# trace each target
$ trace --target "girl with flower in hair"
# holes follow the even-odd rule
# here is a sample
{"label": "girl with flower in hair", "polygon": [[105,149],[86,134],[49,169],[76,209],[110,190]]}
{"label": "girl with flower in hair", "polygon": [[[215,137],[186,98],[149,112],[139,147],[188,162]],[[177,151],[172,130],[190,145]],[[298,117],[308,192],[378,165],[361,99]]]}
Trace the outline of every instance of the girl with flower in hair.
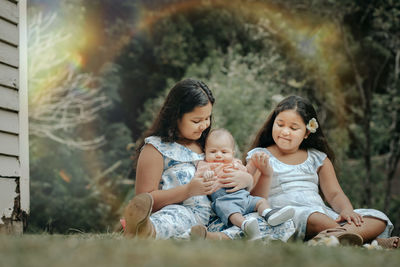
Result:
{"label": "girl with flower in hair", "polygon": [[[290,96],[281,101],[272,112],[258,133],[247,155],[247,161],[256,155],[262,154],[268,156],[267,164],[273,169],[270,184],[266,183],[266,188],[259,186],[254,188],[251,192],[254,196],[267,193],[269,203],[273,208],[292,207],[295,211],[293,219],[296,230],[295,237],[304,240],[314,239],[310,242],[317,243],[335,237],[341,244],[358,245],[376,240],[380,246],[390,248],[399,248],[399,237],[389,237],[394,226],[387,216],[379,211],[371,209],[358,209],[354,210],[352,205],[340,186],[333,166],[334,156],[323,133],[314,108],[306,99],[298,96]],[[326,206],[320,194],[321,192],[325,200],[332,208]],[[253,183],[257,185],[257,175]]]}

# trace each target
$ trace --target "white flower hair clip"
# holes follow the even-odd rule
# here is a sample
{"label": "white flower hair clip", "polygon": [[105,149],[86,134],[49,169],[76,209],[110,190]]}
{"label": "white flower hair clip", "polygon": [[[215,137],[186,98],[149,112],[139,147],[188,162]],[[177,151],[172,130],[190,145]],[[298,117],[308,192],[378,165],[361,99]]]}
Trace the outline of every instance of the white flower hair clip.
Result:
{"label": "white flower hair clip", "polygon": [[315,133],[319,126],[315,118],[314,118],[310,119],[310,120],[306,126],[306,127],[311,133]]}

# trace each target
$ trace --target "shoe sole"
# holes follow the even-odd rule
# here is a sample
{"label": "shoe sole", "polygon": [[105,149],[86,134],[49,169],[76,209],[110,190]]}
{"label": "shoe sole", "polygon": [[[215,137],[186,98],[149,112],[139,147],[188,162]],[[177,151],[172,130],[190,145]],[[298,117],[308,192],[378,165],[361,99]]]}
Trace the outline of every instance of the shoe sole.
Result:
{"label": "shoe sole", "polygon": [[363,240],[361,236],[357,234],[351,233],[344,233],[336,237],[338,238],[340,244],[346,246],[362,246],[363,244]]}
{"label": "shoe sole", "polygon": [[124,214],[126,221],[126,226],[125,235],[132,237],[136,236],[141,225],[146,222],[146,219],[150,216],[152,209],[153,204],[153,200],[152,196],[148,193],[144,193],[136,196],[132,199],[126,208]]}
{"label": "shoe sole", "polygon": [[268,219],[267,223],[272,226],[275,226],[281,224],[290,219],[293,218],[295,212],[293,208],[289,207],[284,207],[275,213],[271,215]]}
{"label": "shoe sole", "polygon": [[363,244],[363,238],[359,235],[355,233],[343,232],[335,232],[335,229],[328,229],[324,231],[323,231],[316,236],[311,240],[313,240],[318,243],[319,243],[330,236],[332,236],[336,237],[341,245],[346,246],[362,246]]}

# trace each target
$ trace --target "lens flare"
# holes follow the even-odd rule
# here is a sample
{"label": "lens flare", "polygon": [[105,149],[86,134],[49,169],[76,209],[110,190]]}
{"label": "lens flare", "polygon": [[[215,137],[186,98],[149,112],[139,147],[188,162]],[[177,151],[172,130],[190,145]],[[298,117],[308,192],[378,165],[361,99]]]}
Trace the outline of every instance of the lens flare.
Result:
{"label": "lens flare", "polygon": [[[298,12],[294,13],[290,10],[282,6],[262,1],[247,1],[243,5],[243,1],[235,0],[217,0],[213,1],[189,0],[164,6],[156,10],[142,10],[140,19],[132,31],[132,35],[138,32],[149,30],[159,21],[174,14],[189,12],[201,6],[208,6],[211,8],[223,8],[230,9],[256,21],[282,42],[286,54],[293,60],[299,62],[310,75],[314,77],[317,85],[320,89],[330,93],[334,97],[334,101],[338,106],[343,107],[345,102],[340,75],[349,68],[348,63],[342,47],[342,35],[338,27],[334,22],[317,16],[308,12]],[[121,42],[121,49],[125,42]],[[236,7],[240,7],[239,12]]]}
{"label": "lens flare", "polygon": [[69,63],[71,68],[76,69],[81,69],[84,63],[84,59],[82,55],[78,52],[76,52],[72,54],[70,58],[70,62]]}
{"label": "lens flare", "polygon": [[[151,30],[153,26],[171,15],[190,12],[200,7],[221,8],[232,10],[248,18],[253,22],[258,22],[260,26],[281,41],[284,52],[289,58],[301,64],[306,72],[315,79],[318,87],[333,98],[333,102],[339,107],[345,107],[343,88],[340,75],[348,68],[347,60],[342,48],[342,34],[335,23],[307,12],[298,12],[294,13],[283,6],[262,1],[251,1],[227,0],[188,0],[161,6],[155,9],[141,7],[133,18],[127,22],[131,24],[127,31],[121,33],[112,40],[105,40],[104,25],[102,25],[102,14],[98,14],[99,17],[85,17],[85,10],[80,10],[80,14],[72,14],[74,18],[68,17],[60,17],[64,22],[56,23],[57,27],[50,27],[57,17],[54,17],[47,21],[42,21],[42,28],[42,32],[33,32],[29,41],[30,47],[30,84],[29,91],[31,106],[40,105],[40,99],[45,96],[62,81],[66,79],[69,71],[86,71],[89,52],[105,43],[104,54],[98,57],[104,62],[96,62],[96,66],[100,68],[104,63],[113,61],[137,34]],[[88,167],[87,170],[90,176],[95,177],[99,174],[97,169]],[[289,83],[295,87],[302,87],[303,82],[290,79]],[[95,153],[90,153],[90,162],[100,162]],[[47,39],[41,45],[38,39],[34,39],[44,32],[44,35],[39,37]],[[78,17],[82,17],[82,23],[68,23]],[[60,171],[60,176],[66,181],[71,179]],[[344,112],[338,109],[338,120],[343,116]],[[32,21],[34,27],[39,21]],[[89,86],[80,90],[90,90]]]}
{"label": "lens flare", "polygon": [[[141,7],[130,23],[129,32],[123,32],[112,41],[108,40],[104,58],[104,62],[97,62],[96,66],[100,66],[107,61],[111,61],[120,54],[123,49],[136,34],[149,30],[160,21],[174,14],[190,12],[200,7],[223,8],[234,10],[257,22],[282,42],[286,54],[303,65],[305,70],[315,77],[324,77],[324,80],[317,80],[320,88],[324,88],[335,95],[337,103],[341,104],[345,102],[341,91],[340,73],[348,67],[346,58],[341,48],[342,36],[336,25],[332,22],[306,12],[293,12],[285,7],[263,1],[248,1],[244,4],[238,0],[216,0],[212,1],[196,0],[189,0],[176,3],[166,4],[155,9]],[[106,42],[104,30],[98,28],[105,26],[100,23],[104,14],[100,14],[95,19],[92,13],[83,24],[65,24],[75,28],[66,31],[76,33],[73,37],[57,48],[57,55],[68,55],[68,66],[79,69],[86,66],[85,54],[93,48]],[[59,75],[58,71],[54,69],[47,71],[53,75]],[[84,10],[79,16],[84,16]],[[58,25],[65,27],[64,23]]]}

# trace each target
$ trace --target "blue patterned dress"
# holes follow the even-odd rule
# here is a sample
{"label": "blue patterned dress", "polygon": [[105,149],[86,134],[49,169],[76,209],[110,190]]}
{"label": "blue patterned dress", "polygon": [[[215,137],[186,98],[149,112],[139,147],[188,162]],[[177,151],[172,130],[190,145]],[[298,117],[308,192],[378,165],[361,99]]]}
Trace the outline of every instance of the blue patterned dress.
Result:
{"label": "blue patterned dress", "polygon": [[[206,195],[192,197],[178,204],[174,204],[166,206],[151,215],[150,219],[154,226],[156,231],[156,239],[181,238],[187,238],[191,227],[198,224],[207,225],[211,212],[211,204]],[[195,172],[195,164],[200,160],[204,160],[204,154],[198,154],[182,145],[175,143],[162,142],[160,137],[151,136],[145,139],[145,144],[151,144],[162,154],[164,165],[162,176],[159,189],[166,190],[180,186],[189,183],[194,176]]]}
{"label": "blue patterned dress", "polygon": [[[296,238],[304,239],[306,231],[307,220],[310,215],[315,212],[319,212],[325,214],[333,219],[337,219],[339,214],[326,205],[319,194],[319,180],[317,172],[319,167],[322,166],[327,154],[314,149],[309,149],[307,158],[303,163],[295,165],[289,165],[282,162],[272,155],[268,149],[264,148],[255,148],[248,152],[247,159],[248,161],[255,152],[263,152],[269,155],[269,162],[274,172],[271,182],[271,186],[268,200],[272,208],[280,208],[286,206],[292,206],[295,210],[295,214],[293,219],[296,229]],[[354,211],[364,216],[374,217],[386,221],[387,225],[385,231],[378,237],[389,237],[393,229],[393,225],[387,216],[383,213],[377,210],[371,209],[355,209]]]}

